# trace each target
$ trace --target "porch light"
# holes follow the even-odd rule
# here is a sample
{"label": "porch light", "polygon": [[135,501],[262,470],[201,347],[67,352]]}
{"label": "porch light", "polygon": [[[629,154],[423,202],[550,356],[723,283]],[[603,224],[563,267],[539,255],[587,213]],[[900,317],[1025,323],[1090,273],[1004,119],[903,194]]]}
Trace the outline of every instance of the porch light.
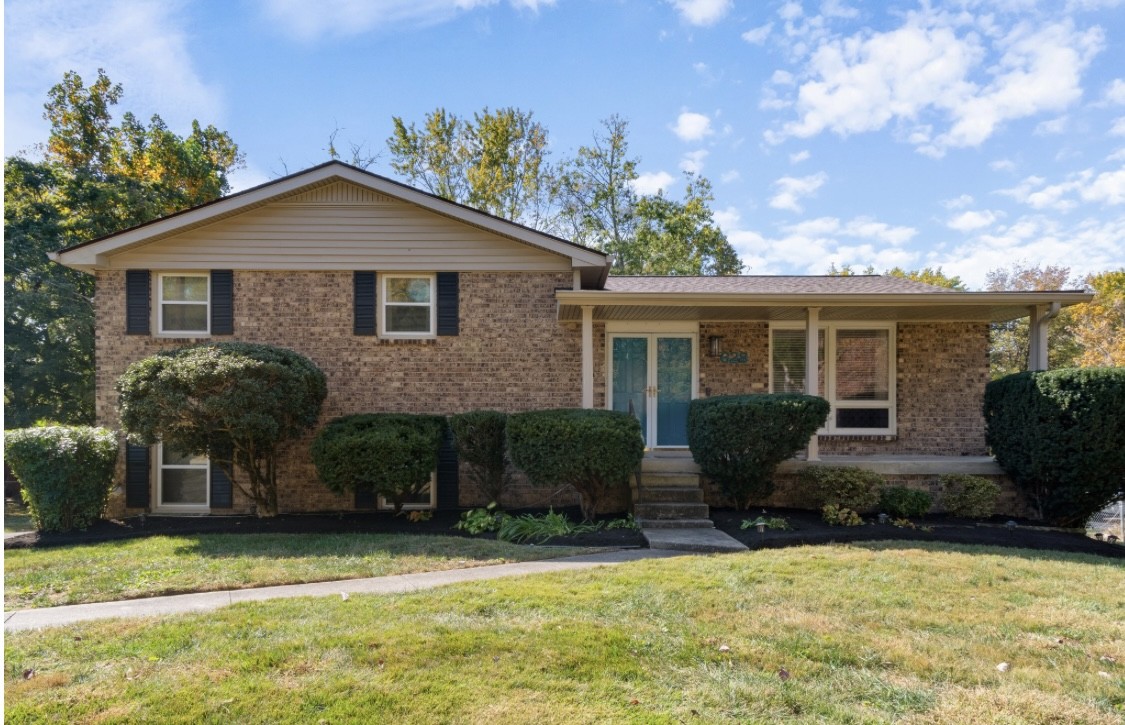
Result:
{"label": "porch light", "polygon": [[713,335],[708,337],[708,342],[709,356],[713,358],[721,356],[722,352],[722,343],[723,337]]}

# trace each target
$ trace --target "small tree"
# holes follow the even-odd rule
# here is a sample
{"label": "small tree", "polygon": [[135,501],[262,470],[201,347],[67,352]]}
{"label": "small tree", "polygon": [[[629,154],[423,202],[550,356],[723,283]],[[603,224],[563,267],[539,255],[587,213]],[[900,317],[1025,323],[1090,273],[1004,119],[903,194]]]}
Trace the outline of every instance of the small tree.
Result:
{"label": "small tree", "polygon": [[772,476],[777,465],[794,455],[826,421],[831,406],[824,399],[813,396],[785,394],[721,396],[694,400],[690,404],[688,418],[688,440],[693,457],[705,475],[717,482],[725,495],[740,509],[748,508],[751,499],[770,495],[773,490]]}
{"label": "small tree", "polygon": [[450,419],[450,425],[458,455],[468,466],[472,480],[478,484],[491,502],[501,503],[501,498],[510,478],[507,463],[507,442],[506,437],[507,415],[497,411],[480,410],[453,415]]}
{"label": "small tree", "polygon": [[[207,455],[255,505],[258,517],[269,517],[278,514],[277,459],[282,446],[314,427],[327,392],[325,376],[313,362],[292,350],[259,344],[228,342],[203,344],[162,352],[131,365],[117,382],[122,425],[132,438],[144,444],[162,443],[190,454]],[[236,475],[236,469],[245,474],[245,479]]]}

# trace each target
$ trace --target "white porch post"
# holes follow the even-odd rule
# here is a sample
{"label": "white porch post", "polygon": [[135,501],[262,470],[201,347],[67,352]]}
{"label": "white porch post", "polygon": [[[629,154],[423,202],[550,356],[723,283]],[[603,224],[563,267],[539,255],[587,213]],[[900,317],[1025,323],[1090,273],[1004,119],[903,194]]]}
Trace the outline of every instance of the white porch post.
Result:
{"label": "white porch post", "polygon": [[1049,321],[1058,314],[1060,307],[1059,302],[1054,302],[1049,306],[1035,306],[1030,309],[1031,314],[1029,324],[1029,350],[1028,369],[1034,371],[1048,370],[1048,331]]}
{"label": "white porch post", "polygon": [[593,306],[583,305],[582,310],[582,367],[581,371],[582,383],[582,408],[594,408],[593,352],[593,327],[592,322]]}
{"label": "white porch post", "polygon": [[[818,349],[819,336],[818,331],[819,308],[809,307],[806,311],[806,364],[805,391],[807,395],[819,395],[818,384],[818,370],[819,366]],[[809,462],[819,460],[818,435],[814,432],[808,443],[806,457]]]}

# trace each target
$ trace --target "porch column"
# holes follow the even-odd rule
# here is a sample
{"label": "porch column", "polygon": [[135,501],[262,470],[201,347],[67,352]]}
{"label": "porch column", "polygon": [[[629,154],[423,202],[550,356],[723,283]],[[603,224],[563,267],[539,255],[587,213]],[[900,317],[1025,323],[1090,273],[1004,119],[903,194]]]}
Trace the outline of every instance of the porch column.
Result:
{"label": "porch column", "polygon": [[1048,331],[1049,321],[1057,315],[1061,305],[1057,302],[1052,302],[1049,307],[1040,305],[1030,308],[1029,333],[1029,350],[1028,369],[1032,371],[1042,371],[1048,369]]}
{"label": "porch column", "polygon": [[581,306],[582,314],[582,366],[581,370],[582,384],[582,408],[594,408],[594,400],[593,359],[594,355],[593,344],[593,331],[592,318],[594,306]]}
{"label": "porch column", "polygon": [[[818,370],[819,366],[818,351],[818,328],[819,308],[811,307],[806,309],[806,362],[805,391],[807,395],[819,395],[818,386]],[[814,432],[809,441],[807,448],[807,461],[813,461],[819,460],[818,435]]]}

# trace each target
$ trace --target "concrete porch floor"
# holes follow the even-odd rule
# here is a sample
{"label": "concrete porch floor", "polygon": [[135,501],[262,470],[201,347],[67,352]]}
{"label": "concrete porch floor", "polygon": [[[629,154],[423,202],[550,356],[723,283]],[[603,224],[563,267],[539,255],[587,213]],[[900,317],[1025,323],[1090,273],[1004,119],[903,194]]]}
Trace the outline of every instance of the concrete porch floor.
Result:
{"label": "concrete porch floor", "polygon": [[[777,469],[778,473],[795,473],[810,466],[831,466],[854,467],[882,474],[917,475],[963,474],[1002,476],[1003,471],[992,456],[952,456],[903,454],[891,455],[821,455],[819,460],[811,462],[804,460],[803,456],[782,462]],[[680,470],[698,472],[698,467],[692,459],[690,451],[683,449],[656,449],[645,452],[646,461],[675,462]]]}

